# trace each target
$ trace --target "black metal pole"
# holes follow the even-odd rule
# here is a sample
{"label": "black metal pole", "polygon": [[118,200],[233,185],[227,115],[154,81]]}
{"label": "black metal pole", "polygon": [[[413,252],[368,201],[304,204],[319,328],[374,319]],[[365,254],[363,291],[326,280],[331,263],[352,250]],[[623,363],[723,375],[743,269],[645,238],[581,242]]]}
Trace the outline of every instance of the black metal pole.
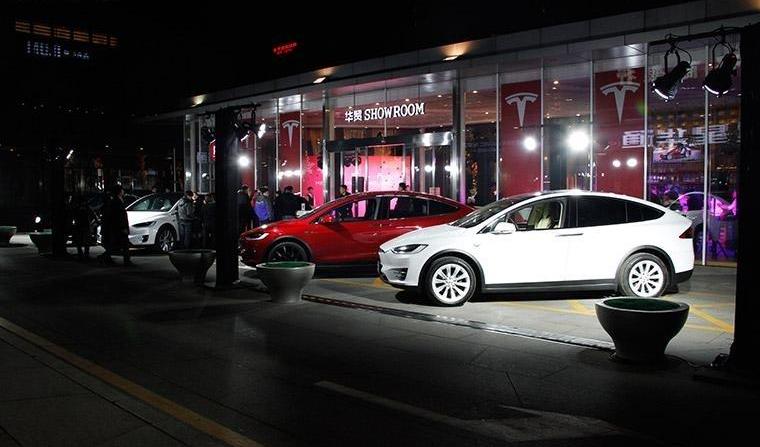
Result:
{"label": "black metal pole", "polygon": [[239,280],[238,261],[238,212],[236,191],[240,184],[240,177],[237,164],[239,142],[233,127],[236,114],[235,110],[227,108],[215,113],[216,155],[215,165],[216,169],[215,184],[216,208],[216,287],[230,286]]}
{"label": "black metal pole", "polygon": [[731,348],[728,365],[738,369],[760,372],[760,324],[754,321],[760,314],[760,303],[756,295],[755,270],[760,258],[756,247],[751,247],[750,242],[754,236],[754,225],[757,221],[757,207],[758,194],[752,177],[756,157],[756,152],[760,145],[760,114],[757,106],[760,102],[760,85],[757,81],[760,77],[760,25],[753,25],[743,29],[741,33],[742,84],[741,111],[741,139],[739,159],[738,199],[737,214],[739,219],[737,253],[737,279],[734,341]]}

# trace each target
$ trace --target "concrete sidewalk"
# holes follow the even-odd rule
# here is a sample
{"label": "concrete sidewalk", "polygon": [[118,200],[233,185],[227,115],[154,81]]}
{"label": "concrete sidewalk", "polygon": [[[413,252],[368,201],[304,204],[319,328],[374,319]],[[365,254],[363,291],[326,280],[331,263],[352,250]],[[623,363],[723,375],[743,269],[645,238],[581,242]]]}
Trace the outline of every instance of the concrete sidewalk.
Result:
{"label": "concrete sidewalk", "polygon": [[[0,251],[0,315],[91,362],[261,445],[511,445],[530,446],[723,445],[750,439],[759,396],[757,388],[731,388],[693,380],[697,368],[675,358],[660,367],[638,367],[611,362],[605,351],[317,303],[280,306],[268,302],[268,296],[251,289],[216,291],[181,284],[166,257],[136,255],[134,268],[106,267],[38,256],[28,245]],[[353,293],[361,297],[366,289],[354,286]],[[0,413],[0,426],[6,426],[4,416]],[[46,417],[39,424],[55,424]]]}

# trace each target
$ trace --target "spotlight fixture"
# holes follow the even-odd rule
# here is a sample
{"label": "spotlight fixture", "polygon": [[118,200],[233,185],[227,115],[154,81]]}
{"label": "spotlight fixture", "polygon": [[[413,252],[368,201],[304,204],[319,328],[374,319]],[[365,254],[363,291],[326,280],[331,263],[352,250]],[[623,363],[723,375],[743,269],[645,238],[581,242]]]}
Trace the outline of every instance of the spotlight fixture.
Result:
{"label": "spotlight fixture", "polygon": [[248,156],[244,155],[240,155],[238,158],[238,164],[240,168],[246,168],[250,166],[251,162],[250,158]]}
{"label": "spotlight fixture", "polygon": [[523,139],[523,146],[526,150],[530,151],[534,151],[537,148],[538,144],[537,139],[532,136],[528,136]]}
{"label": "spotlight fixture", "polygon": [[[735,73],[735,67],[737,63],[737,57],[735,53],[735,49],[726,41],[724,33],[720,41],[713,46],[712,53],[712,63],[713,69],[708,73],[703,82],[703,88],[707,91],[720,97],[728,92],[732,85],[732,77]],[[718,66],[716,63],[715,51],[718,46],[722,46],[730,50],[722,59]]]}
{"label": "spotlight fixture", "polygon": [[259,127],[257,133],[258,138],[261,139],[266,132],[267,131],[267,127],[265,123],[262,123]]}
{"label": "spotlight fixture", "polygon": [[581,130],[575,130],[569,134],[567,139],[567,143],[570,149],[574,152],[581,152],[587,149],[590,143],[589,136],[585,131]]}
{"label": "spotlight fixture", "polygon": [[[691,55],[686,51],[677,47],[675,42],[671,42],[671,47],[666,52],[664,56],[665,68],[665,74],[657,78],[653,83],[651,89],[656,94],[666,101],[674,99],[678,91],[678,89],[683,79],[691,69]],[[677,65],[670,71],[668,67],[668,61],[670,54],[676,55]],[[689,57],[689,61],[681,61],[680,52],[684,52]]]}

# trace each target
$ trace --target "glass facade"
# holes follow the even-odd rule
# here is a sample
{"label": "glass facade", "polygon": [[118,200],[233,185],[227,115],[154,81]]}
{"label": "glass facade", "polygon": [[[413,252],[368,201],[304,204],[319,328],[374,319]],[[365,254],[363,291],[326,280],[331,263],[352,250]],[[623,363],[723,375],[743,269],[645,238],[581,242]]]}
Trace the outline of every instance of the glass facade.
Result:
{"label": "glass facade", "polygon": [[[239,148],[253,163],[241,166],[242,183],[278,190],[291,185],[297,194],[313,194],[316,206],[335,197],[341,185],[354,192],[397,189],[402,183],[412,190],[444,196],[479,207],[501,197],[541,190],[574,189],[610,192],[639,197],[680,210],[694,222],[696,254],[704,263],[735,261],[737,176],[741,87],[740,62],[730,91],[719,98],[702,90],[704,76],[729,50],[719,46],[712,61],[712,41],[697,41],[682,45],[693,63],[674,100],[666,102],[649,91],[650,82],[665,72],[664,57],[667,46],[645,45],[596,50],[561,60],[549,59],[477,67],[477,59],[466,68],[333,87],[316,85],[299,94],[259,98],[252,131]],[[189,175],[187,186],[204,191],[213,190],[213,116],[187,117],[185,165]],[[241,120],[253,120],[251,110],[242,110]],[[736,49],[738,35],[729,35],[729,41]]]}

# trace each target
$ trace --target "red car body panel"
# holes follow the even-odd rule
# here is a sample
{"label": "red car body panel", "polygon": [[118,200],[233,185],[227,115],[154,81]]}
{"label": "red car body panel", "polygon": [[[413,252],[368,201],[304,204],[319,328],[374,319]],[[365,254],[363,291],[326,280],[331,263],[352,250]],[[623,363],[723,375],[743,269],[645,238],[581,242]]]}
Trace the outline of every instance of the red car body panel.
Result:
{"label": "red car body panel", "polygon": [[[446,198],[421,193],[392,191],[394,192],[372,192],[355,194],[329,202],[307,215],[297,219],[281,221],[265,225],[243,233],[240,238],[240,253],[243,263],[253,266],[265,261],[270,248],[280,241],[296,241],[306,248],[310,260],[318,264],[355,264],[376,262],[378,258],[377,252],[381,244],[403,234],[417,229],[451,222],[471,212],[474,208]],[[374,220],[344,221],[325,223],[319,222],[323,216],[334,213],[338,209],[357,201],[389,196],[416,198],[432,200],[454,207],[455,211],[449,213],[429,216],[390,218]],[[268,235],[260,240],[253,240],[264,233]]]}

